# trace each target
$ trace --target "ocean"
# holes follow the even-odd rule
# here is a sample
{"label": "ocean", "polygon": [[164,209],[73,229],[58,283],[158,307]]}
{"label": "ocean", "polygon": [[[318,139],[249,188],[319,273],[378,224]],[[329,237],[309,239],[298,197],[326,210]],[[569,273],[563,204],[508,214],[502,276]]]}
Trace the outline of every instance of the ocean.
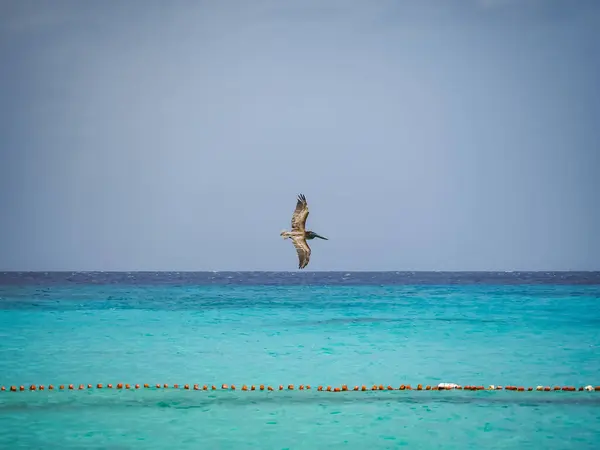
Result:
{"label": "ocean", "polygon": [[[554,386],[600,386],[600,273],[507,273],[301,272],[279,273],[243,272],[170,273],[0,273],[0,387],[0,448],[57,449],[81,448],[124,449],[388,449],[404,447],[422,449],[595,449],[600,448],[600,392],[554,390]],[[519,386],[526,391],[488,390],[425,390],[444,382],[468,386]],[[552,387],[552,392],[536,391],[536,386]],[[327,392],[345,386],[349,391]],[[131,388],[117,389],[119,383]]]}

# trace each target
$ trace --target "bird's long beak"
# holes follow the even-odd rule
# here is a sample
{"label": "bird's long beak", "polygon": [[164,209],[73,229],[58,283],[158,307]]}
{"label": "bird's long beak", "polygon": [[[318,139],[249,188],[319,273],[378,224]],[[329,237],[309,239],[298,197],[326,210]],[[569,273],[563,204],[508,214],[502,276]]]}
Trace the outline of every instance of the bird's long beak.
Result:
{"label": "bird's long beak", "polygon": [[328,238],[321,236],[315,233],[315,237],[325,240],[328,240]]}

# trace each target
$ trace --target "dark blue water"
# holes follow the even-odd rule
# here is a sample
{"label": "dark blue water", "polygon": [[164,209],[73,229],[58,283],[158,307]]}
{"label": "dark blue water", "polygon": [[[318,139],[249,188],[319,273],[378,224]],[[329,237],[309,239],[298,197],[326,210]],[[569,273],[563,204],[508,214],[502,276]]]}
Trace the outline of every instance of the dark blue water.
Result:
{"label": "dark blue water", "polygon": [[0,285],[69,285],[73,284],[150,285],[246,285],[268,286],[275,285],[328,285],[332,286],[345,285],[471,285],[519,285],[523,284],[556,285],[600,285],[600,272],[378,272],[311,272],[300,272],[0,272]]}
{"label": "dark blue water", "polygon": [[[408,445],[414,448],[598,448],[600,441],[600,392],[547,392],[465,391],[317,392],[315,386],[430,384],[449,382],[465,385],[582,386],[600,384],[600,273],[302,273],[73,273],[0,273],[0,386],[119,383],[237,385],[237,391],[204,391],[166,389],[0,392],[0,448],[394,448]],[[241,392],[243,385],[274,385],[275,392]],[[279,385],[312,385],[312,390],[277,391]]]}

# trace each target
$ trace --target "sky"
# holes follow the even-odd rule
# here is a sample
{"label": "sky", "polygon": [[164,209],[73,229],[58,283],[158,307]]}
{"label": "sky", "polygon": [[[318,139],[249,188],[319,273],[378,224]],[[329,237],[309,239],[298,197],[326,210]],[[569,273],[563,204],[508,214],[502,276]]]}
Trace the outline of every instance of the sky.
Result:
{"label": "sky", "polygon": [[297,258],[291,242],[281,240],[280,231],[289,228],[297,194],[305,194],[311,211],[306,227],[330,239],[311,241],[312,259],[306,270],[493,270],[600,270],[600,2],[588,0],[439,0],[169,1],[0,0],[0,270],[174,270],[297,270]]}

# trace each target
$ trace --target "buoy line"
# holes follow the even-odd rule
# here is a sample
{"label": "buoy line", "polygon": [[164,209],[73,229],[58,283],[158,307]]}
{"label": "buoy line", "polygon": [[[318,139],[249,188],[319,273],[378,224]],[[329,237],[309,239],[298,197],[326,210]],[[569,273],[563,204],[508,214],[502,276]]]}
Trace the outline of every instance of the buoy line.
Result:
{"label": "buoy line", "polygon": [[[13,392],[56,390],[62,391],[66,390],[73,391],[112,389],[123,390],[154,389],[152,390],[165,389],[208,391],[226,390],[231,391],[239,390],[244,391],[275,391],[312,390],[311,385],[301,385],[297,387],[293,384],[273,386],[269,385],[243,385],[238,389],[235,384],[221,384],[220,389],[215,385],[183,384],[158,384],[152,385],[147,383],[141,384],[130,384],[126,383],[108,384],[98,383],[94,385],[72,384],[55,386],[51,384],[46,386],[41,384],[37,384],[14,386],[1,386],[0,391]],[[539,385],[535,387],[490,385],[486,387],[482,385],[467,385],[463,386],[452,383],[441,383],[435,386],[419,384],[415,387],[403,384],[397,387],[380,385],[356,385],[351,388],[346,385],[337,386],[325,385],[319,385],[315,390],[319,392],[373,391],[395,391],[399,390],[422,391],[461,390],[467,391],[499,390],[525,392],[538,391],[548,392],[553,391],[573,392],[577,391],[600,392],[600,385],[596,386],[589,385],[577,387],[573,386],[545,386]]]}

